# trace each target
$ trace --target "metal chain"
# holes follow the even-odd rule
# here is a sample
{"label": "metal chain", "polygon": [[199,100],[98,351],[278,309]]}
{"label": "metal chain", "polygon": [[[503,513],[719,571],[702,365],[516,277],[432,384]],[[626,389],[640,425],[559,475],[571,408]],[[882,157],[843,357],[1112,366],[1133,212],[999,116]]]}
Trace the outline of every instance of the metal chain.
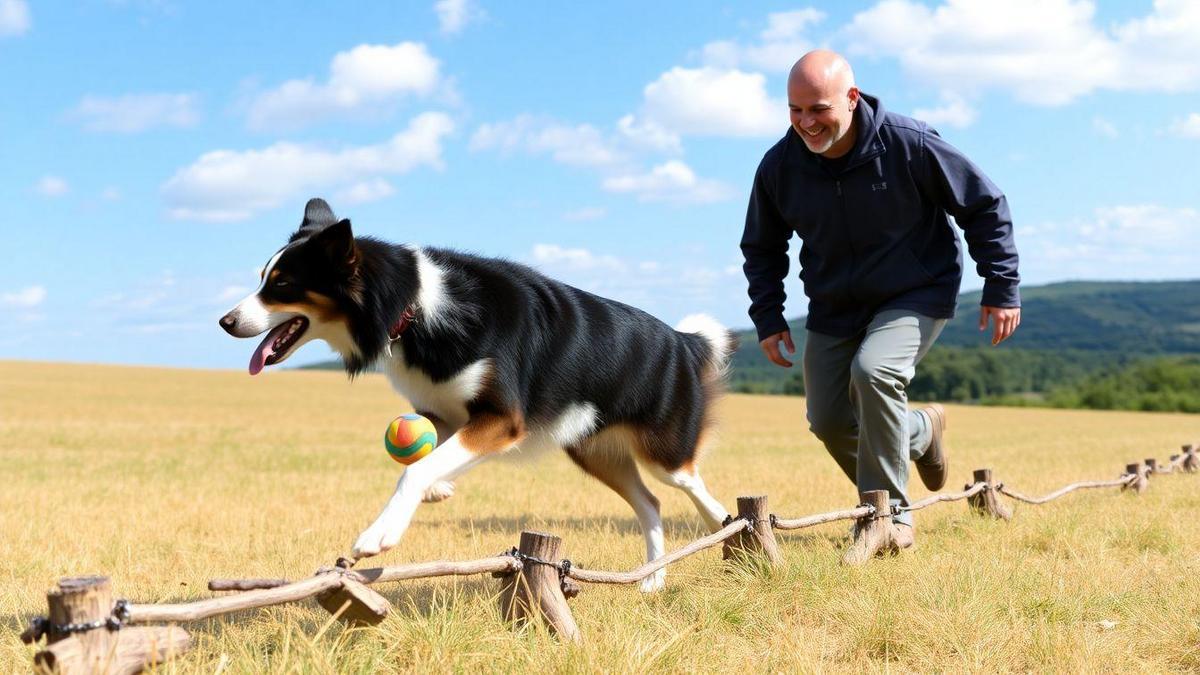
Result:
{"label": "metal chain", "polygon": [[502,555],[513,557],[519,560],[523,563],[532,563],[544,565],[551,567],[557,570],[560,578],[564,577],[568,575],[572,566],[572,562],[568,559],[563,559],[558,563],[527,554],[522,553],[516,546],[500,554]]}

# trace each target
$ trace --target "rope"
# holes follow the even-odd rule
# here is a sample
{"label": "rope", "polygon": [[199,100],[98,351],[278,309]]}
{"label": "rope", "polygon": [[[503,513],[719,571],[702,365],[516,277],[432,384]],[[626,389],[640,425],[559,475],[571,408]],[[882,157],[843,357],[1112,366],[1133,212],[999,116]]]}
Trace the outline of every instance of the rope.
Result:
{"label": "rope", "polygon": [[914,503],[908,506],[893,506],[893,513],[899,513],[920,510],[939,502],[956,501],[969,498],[987,489],[987,483],[975,483],[966,490],[962,492],[939,495],[932,496]]}
{"label": "rope", "polygon": [[1071,484],[1041,497],[1030,497],[1018,492],[1009,489],[1002,483],[996,484],[995,489],[1006,496],[1025,503],[1037,505],[1051,501],[1079,489],[1110,487],[1116,487],[1131,483],[1140,477],[1136,474],[1128,474],[1117,479],[1108,481],[1083,481]]}

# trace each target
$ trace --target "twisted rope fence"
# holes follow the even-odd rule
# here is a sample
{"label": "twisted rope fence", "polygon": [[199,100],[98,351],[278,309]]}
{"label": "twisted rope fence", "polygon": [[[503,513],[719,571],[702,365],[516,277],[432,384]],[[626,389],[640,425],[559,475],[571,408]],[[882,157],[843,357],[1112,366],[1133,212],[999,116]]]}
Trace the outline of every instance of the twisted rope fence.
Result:
{"label": "twisted rope fence", "polygon": [[438,561],[353,570],[354,562],[344,558],[304,580],[290,582],[285,579],[214,579],[208,584],[211,591],[234,591],[229,595],[178,604],[135,604],[113,598],[108,577],[74,577],[62,579],[47,595],[49,615],[35,618],[20,637],[28,645],[46,637],[48,645],[34,656],[35,670],[68,673],[134,673],[183,653],[191,646],[190,634],[176,625],[143,626],[138,624],[172,624],[313,598],[336,618],[351,625],[376,625],[388,615],[391,603],[368,586],[378,583],[456,575],[490,574],[500,580],[500,610],[511,626],[539,620],[562,639],[577,642],[582,638],[566,601],[580,592],[578,583],[629,584],[640,582],[668,565],[722,543],[724,559],[758,559],[774,565],[782,561],[774,533],[848,520],[855,521],[853,541],[841,559],[845,564],[861,564],[882,553],[897,553],[902,546],[891,518],[900,513],[924,509],[939,503],[967,500],[973,514],[1008,520],[1013,515],[998,495],[1031,505],[1045,504],[1077,490],[1118,487],[1139,495],[1148,488],[1150,475],[1200,471],[1200,454],[1192,444],[1161,467],[1154,458],[1127,465],[1119,478],[1105,481],[1078,481],[1040,497],[1029,497],[993,480],[991,469],[975,470],[972,483],[959,492],[931,496],[903,507],[890,505],[887,491],[863,492],[856,508],[787,519],[768,512],[766,496],[738,497],[738,516],[729,518],[721,529],[628,572],[588,570],[559,557],[560,538],[551,534],[522,531],[519,545],[502,554],[471,561]]}

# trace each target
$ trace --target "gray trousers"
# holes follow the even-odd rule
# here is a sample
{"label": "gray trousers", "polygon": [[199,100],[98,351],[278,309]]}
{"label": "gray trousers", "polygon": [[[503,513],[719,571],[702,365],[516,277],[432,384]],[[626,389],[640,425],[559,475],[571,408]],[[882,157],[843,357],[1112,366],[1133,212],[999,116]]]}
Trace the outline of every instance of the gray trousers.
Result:
{"label": "gray trousers", "polygon": [[[840,338],[808,331],[803,357],[809,427],[860,491],[888,490],[892,505],[908,505],[906,488],[909,472],[909,461],[921,457],[932,436],[928,418],[922,413],[908,408],[906,388],[915,373],[915,366],[931,347],[946,323],[944,319],[934,319],[910,310],[886,310],[875,316],[863,334],[848,338]],[[912,525],[912,514],[905,511],[895,521]]]}

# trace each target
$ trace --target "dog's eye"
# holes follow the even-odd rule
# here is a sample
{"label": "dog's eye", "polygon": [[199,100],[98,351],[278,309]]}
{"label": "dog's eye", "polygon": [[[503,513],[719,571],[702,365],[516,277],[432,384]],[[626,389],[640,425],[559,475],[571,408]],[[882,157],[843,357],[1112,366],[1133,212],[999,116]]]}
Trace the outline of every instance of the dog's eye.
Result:
{"label": "dog's eye", "polygon": [[290,281],[283,279],[277,279],[272,283],[273,287],[280,288],[286,287],[290,285]]}

